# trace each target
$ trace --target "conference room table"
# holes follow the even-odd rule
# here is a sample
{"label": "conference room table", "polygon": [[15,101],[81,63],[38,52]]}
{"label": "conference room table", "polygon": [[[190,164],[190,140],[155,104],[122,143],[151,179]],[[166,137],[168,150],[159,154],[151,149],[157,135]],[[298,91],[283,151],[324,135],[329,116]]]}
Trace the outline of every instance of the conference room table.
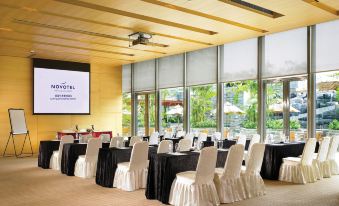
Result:
{"label": "conference room table", "polygon": [[78,139],[78,136],[81,135],[87,135],[91,134],[92,136],[96,138],[100,137],[101,134],[109,134],[111,139],[113,135],[112,136],[112,131],[100,131],[84,132],[59,132],[61,131],[57,132],[57,136],[59,140],[60,140],[62,136],[69,135],[71,135],[75,138],[73,139]]}
{"label": "conference room table", "polygon": [[[225,139],[226,140],[221,140],[223,141],[223,145],[222,147],[226,149],[229,149],[231,146],[236,144],[237,140],[233,140]],[[248,149],[250,143],[250,139],[247,139],[246,142],[245,146],[245,150],[249,150]]]}
{"label": "conference room table", "polygon": [[[69,176],[74,176],[75,163],[80,155],[86,155],[87,143],[67,143],[63,145],[63,149],[61,161],[61,172]],[[108,148],[110,144],[111,143],[102,143],[102,147],[104,148]]]}
{"label": "conference room table", "polygon": [[[53,151],[59,150],[60,140],[43,140],[41,141],[40,142],[38,156],[38,167],[40,167],[44,169],[49,169],[50,161],[50,159],[53,153]],[[79,142],[77,141],[79,140],[74,140],[75,143]]]}
{"label": "conference room table", "polygon": [[[115,172],[118,166],[118,163],[127,162],[131,161],[130,160],[131,155],[132,151],[132,147],[118,148],[112,147],[114,148],[101,148],[99,151],[98,160],[97,164],[96,177],[95,179],[97,184],[103,187],[113,188],[113,182],[115,174]],[[148,152],[149,158],[151,154],[157,153],[157,145],[150,145],[149,148],[149,154]]]}
{"label": "conference room table", "polygon": [[[177,173],[188,171],[195,171],[198,161],[200,152],[191,151],[191,152],[174,153],[160,154],[150,154],[150,160],[148,173],[147,184],[145,193],[146,199],[156,199],[160,201],[165,204],[168,204],[169,200],[170,191],[172,183],[175,178]],[[217,163],[217,167],[223,167],[227,157],[228,150],[222,149],[218,150]]]}

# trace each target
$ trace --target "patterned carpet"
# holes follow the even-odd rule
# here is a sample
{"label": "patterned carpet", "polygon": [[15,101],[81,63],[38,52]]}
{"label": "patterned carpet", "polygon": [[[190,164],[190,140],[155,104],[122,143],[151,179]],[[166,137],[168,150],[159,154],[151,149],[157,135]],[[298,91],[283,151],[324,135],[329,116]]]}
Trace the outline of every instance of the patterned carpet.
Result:
{"label": "patterned carpet", "polygon": [[[20,159],[12,158],[0,158],[0,206],[63,206],[67,205],[71,206],[75,205],[88,206],[98,205],[99,206],[119,206],[149,206],[162,205],[160,202],[147,200],[144,195],[144,190],[140,190],[133,192],[125,192],[120,190],[109,188],[104,188],[95,184],[94,179],[88,179],[86,180],[75,177],[69,177],[52,170],[44,170],[37,167],[37,158],[24,158]],[[236,205],[281,206],[339,206],[339,176],[335,176],[312,184],[302,185],[295,185],[283,183],[276,181],[265,181],[267,188],[267,194],[264,196],[227,205]]]}

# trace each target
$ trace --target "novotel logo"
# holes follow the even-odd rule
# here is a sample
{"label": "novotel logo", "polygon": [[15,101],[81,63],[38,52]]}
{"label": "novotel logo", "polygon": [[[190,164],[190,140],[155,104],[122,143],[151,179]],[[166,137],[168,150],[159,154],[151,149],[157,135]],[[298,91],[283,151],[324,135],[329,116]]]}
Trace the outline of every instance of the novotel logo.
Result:
{"label": "novotel logo", "polygon": [[61,89],[70,90],[68,89],[72,90],[75,90],[75,86],[73,85],[67,85],[66,82],[64,82],[60,84],[52,84],[51,87],[53,89]]}

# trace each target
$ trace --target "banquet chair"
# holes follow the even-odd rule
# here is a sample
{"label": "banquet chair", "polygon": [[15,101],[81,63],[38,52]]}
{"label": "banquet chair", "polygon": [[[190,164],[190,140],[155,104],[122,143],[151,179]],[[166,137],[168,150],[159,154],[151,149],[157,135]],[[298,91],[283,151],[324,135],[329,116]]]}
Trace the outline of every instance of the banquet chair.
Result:
{"label": "banquet chair", "polygon": [[192,133],[187,133],[184,138],[185,139],[189,139],[191,143],[191,147],[193,144],[194,134]]}
{"label": "banquet chair", "polygon": [[186,151],[190,151],[191,147],[191,141],[188,139],[181,139],[178,144],[177,151],[183,152]]}
{"label": "banquet chair", "polygon": [[140,188],[145,188],[147,183],[148,151],[148,142],[143,141],[135,143],[135,144],[132,150],[131,159],[130,157],[130,162],[119,163],[116,171],[113,183],[113,187],[127,191],[132,191],[136,190]]}
{"label": "banquet chair", "polygon": [[216,187],[220,202],[223,203],[231,203],[245,199],[245,195],[240,176],[242,161],[242,157],[244,154],[244,146],[239,144],[230,147],[225,164],[224,168],[216,168],[215,172],[214,181]]}
{"label": "banquet chair", "polygon": [[236,144],[242,144],[245,148],[246,146],[246,139],[247,139],[245,135],[241,134],[238,136],[238,138]]}
{"label": "banquet chair", "polygon": [[170,192],[169,203],[176,206],[197,206],[218,205],[220,204],[216,189],[213,180],[214,176],[214,172],[217,158],[217,149],[213,147],[208,147],[201,150],[196,170],[197,171],[189,171],[183,172],[176,174],[176,177],[172,184]]}
{"label": "banquet chair", "polygon": [[330,169],[331,173],[331,175],[338,175],[339,173],[339,166],[337,161],[336,160],[336,156],[338,148],[339,142],[339,136],[333,136],[329,148],[328,155],[327,153],[326,163]]}
{"label": "banquet chair", "polygon": [[85,155],[80,155],[77,160],[75,164],[75,166],[74,175],[78,177],[85,178],[91,178],[95,176],[96,174],[98,156],[99,150],[102,146],[102,142],[101,139],[97,138],[93,138],[88,141],[88,142]]}
{"label": "banquet chair", "polygon": [[265,185],[260,173],[263,160],[265,148],[265,144],[257,143],[255,143],[252,147],[249,154],[248,164],[246,166],[242,166],[241,170],[241,178],[242,182],[245,192],[245,196],[246,198],[250,198],[265,195]]}
{"label": "banquet chair", "polygon": [[158,145],[158,141],[159,133],[157,132],[153,132],[149,139],[149,144],[152,145]]}
{"label": "banquet chair", "polygon": [[123,144],[124,142],[124,138],[122,137],[112,137],[111,141],[110,142],[110,147],[109,145],[110,149],[112,147],[116,147],[116,148],[124,146]]}
{"label": "banquet chair", "polygon": [[212,136],[212,141],[217,140],[215,141],[222,140],[222,137],[220,132],[214,132],[214,134]]}
{"label": "banquet chair", "polygon": [[93,138],[91,134],[81,135],[80,133],[79,138],[79,143],[88,143],[88,141],[92,138]]}
{"label": "banquet chair", "polygon": [[132,147],[130,146],[134,146],[134,144],[138,142],[142,142],[143,140],[143,138],[139,136],[132,136],[130,140],[129,146]]}
{"label": "banquet chair", "polygon": [[71,135],[64,135],[66,136],[62,136],[61,139],[59,147],[59,150],[55,151],[54,150],[50,160],[50,168],[54,169],[55,170],[60,170],[61,168],[61,160],[63,148],[63,145],[67,143],[74,143],[74,137]]}
{"label": "banquet chair", "polygon": [[326,159],[328,153],[330,141],[331,140],[330,137],[324,137],[322,141],[321,142],[318,153],[314,153],[313,160],[313,166],[314,171],[316,174],[317,179],[321,180],[324,177],[325,172],[326,174],[325,176],[328,177],[330,176],[330,167],[326,167],[325,165]]}
{"label": "banquet chair", "polygon": [[[249,146],[247,151],[244,151],[244,156],[245,164],[247,164],[249,156],[250,151],[252,147],[255,143],[260,143],[260,135],[258,134],[254,134],[251,139],[249,145]],[[245,143],[246,145],[246,140]]]}
{"label": "banquet chair", "polygon": [[159,145],[157,150],[157,154],[164,153],[169,153],[170,151],[170,145],[172,141],[170,140],[162,140]]}
{"label": "banquet chair", "polygon": [[98,137],[100,138],[102,142],[110,142],[111,139],[109,134],[102,134]]}
{"label": "banquet chair", "polygon": [[178,131],[176,135],[176,138],[180,138],[185,136],[185,131]]}
{"label": "banquet chair", "polygon": [[207,139],[208,134],[206,133],[199,133],[198,137],[198,141],[197,142],[199,146],[200,142],[206,141]]}
{"label": "banquet chair", "polygon": [[283,158],[283,162],[280,168],[279,176],[279,180],[282,181],[291,182],[301,184],[311,183],[316,181],[317,179],[316,174],[314,170],[312,162],[313,162],[313,155],[315,150],[316,142],[316,138],[309,138],[305,145],[301,158],[297,157],[291,157]]}
{"label": "banquet chair", "polygon": [[164,139],[168,138],[172,138],[172,133],[171,132],[167,132],[167,130],[164,134]]}

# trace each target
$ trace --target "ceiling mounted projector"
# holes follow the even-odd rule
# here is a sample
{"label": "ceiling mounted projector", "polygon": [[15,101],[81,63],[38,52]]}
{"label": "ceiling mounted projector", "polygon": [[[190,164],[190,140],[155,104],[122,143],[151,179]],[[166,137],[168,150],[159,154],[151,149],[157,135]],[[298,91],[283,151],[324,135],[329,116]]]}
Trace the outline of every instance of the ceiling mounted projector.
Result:
{"label": "ceiling mounted projector", "polygon": [[147,33],[140,32],[136,32],[134,33],[129,35],[129,47],[141,44],[144,45],[148,45],[153,43],[148,42],[150,41],[148,40],[152,38],[152,35]]}

